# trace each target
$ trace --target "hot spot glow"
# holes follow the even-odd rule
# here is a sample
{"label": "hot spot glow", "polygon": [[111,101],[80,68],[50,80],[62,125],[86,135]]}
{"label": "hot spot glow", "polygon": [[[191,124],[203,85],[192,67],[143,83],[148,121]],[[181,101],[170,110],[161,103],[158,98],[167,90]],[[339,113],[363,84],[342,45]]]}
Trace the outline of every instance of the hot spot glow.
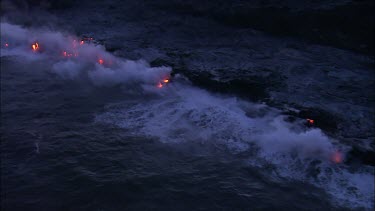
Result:
{"label": "hot spot glow", "polygon": [[314,120],[312,119],[307,119],[307,122],[312,125],[313,123],[314,125]]}
{"label": "hot spot glow", "polygon": [[343,161],[343,154],[340,152],[336,150],[337,151],[334,151],[331,157],[332,162],[336,163],[337,164],[342,163]]}
{"label": "hot spot glow", "polygon": [[161,82],[160,80],[156,86],[159,88],[161,88],[169,82],[169,79],[167,78],[162,79]]}
{"label": "hot spot glow", "polygon": [[35,52],[39,50],[39,44],[37,42],[34,44],[32,44],[32,50]]}
{"label": "hot spot glow", "polygon": [[9,44],[7,43],[5,43],[5,47],[9,47]]}
{"label": "hot spot glow", "polygon": [[102,59],[98,59],[98,63],[101,65],[105,64],[104,63],[104,60]]}
{"label": "hot spot glow", "polygon": [[83,39],[82,41],[81,39],[80,45],[83,45],[84,43]]}

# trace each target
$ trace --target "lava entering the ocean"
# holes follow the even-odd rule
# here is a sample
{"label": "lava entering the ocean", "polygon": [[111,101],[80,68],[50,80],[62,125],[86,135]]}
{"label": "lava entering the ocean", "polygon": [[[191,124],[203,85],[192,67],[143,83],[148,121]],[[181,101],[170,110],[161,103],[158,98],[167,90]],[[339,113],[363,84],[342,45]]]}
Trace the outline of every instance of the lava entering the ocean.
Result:
{"label": "lava entering the ocean", "polygon": [[39,49],[39,45],[36,41],[33,45],[32,43],[32,50],[35,52],[39,51],[40,47]]}
{"label": "lava entering the ocean", "polygon": [[307,119],[307,123],[311,125],[313,125],[314,124],[314,120],[312,119]]}
{"label": "lava entering the ocean", "polygon": [[334,151],[331,157],[332,162],[336,163],[337,164],[342,163],[343,161],[343,154],[340,152],[336,150],[337,151]]}

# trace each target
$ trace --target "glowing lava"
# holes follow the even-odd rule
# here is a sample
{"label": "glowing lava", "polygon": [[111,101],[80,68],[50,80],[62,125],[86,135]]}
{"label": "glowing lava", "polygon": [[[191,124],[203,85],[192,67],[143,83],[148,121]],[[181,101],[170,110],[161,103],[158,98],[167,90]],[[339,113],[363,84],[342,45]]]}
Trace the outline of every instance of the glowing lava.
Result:
{"label": "glowing lava", "polygon": [[161,88],[169,82],[169,79],[167,78],[164,79],[158,82],[157,86],[156,84],[157,88]]}
{"label": "glowing lava", "polygon": [[32,44],[32,50],[35,52],[39,50],[39,44],[37,42],[34,44]]}
{"label": "glowing lava", "polygon": [[311,125],[315,124],[314,123],[314,120],[312,119],[307,119],[307,122]]}
{"label": "glowing lava", "polygon": [[8,43],[5,43],[5,46],[6,48],[10,46],[9,45]]}
{"label": "glowing lava", "polygon": [[83,39],[82,41],[81,39],[80,45],[83,45],[84,43]]}
{"label": "glowing lava", "polygon": [[104,63],[104,60],[102,59],[98,59],[98,63],[101,65],[105,64]]}
{"label": "glowing lava", "polygon": [[336,163],[337,164],[342,163],[343,161],[343,154],[340,152],[336,150],[337,151],[334,151],[331,157],[332,162]]}

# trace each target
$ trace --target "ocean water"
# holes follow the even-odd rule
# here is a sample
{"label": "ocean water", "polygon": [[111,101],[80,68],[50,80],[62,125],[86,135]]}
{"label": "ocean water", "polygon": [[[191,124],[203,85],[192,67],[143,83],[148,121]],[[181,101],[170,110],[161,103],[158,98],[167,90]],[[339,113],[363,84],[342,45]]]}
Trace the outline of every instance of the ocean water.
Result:
{"label": "ocean water", "polygon": [[[146,61],[129,59],[116,56],[106,51],[103,46],[88,42],[80,45],[76,36],[55,31],[26,29],[13,24],[1,23],[2,39],[10,45],[1,49],[1,197],[2,209],[7,210],[233,210],[318,210],[371,210],[374,206],[374,168],[369,166],[344,164],[344,159],[350,147],[327,135],[319,129],[305,127],[303,118],[291,123],[281,109],[259,102],[251,102],[228,95],[214,93],[194,86],[182,73],[171,76],[172,68],[167,66],[151,67]],[[29,45],[36,41],[41,45],[34,53]]]}

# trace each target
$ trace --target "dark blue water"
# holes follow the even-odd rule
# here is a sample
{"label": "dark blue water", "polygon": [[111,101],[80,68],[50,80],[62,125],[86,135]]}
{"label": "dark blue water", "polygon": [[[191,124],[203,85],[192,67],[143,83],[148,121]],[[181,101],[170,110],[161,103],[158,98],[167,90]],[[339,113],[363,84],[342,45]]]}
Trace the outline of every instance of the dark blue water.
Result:
{"label": "dark blue water", "polygon": [[130,135],[126,130],[108,125],[94,122],[96,114],[102,112],[106,104],[123,100],[121,94],[117,94],[115,89],[99,89],[77,83],[60,80],[54,75],[35,69],[42,68],[38,62],[33,62],[28,66],[19,65],[16,58],[1,57],[1,81],[2,135],[1,140],[2,210],[191,210],[244,210],[267,209],[289,210],[302,209],[310,210],[325,209],[336,209],[329,202],[329,198],[325,192],[304,182],[276,182],[267,176],[267,172],[248,165],[244,161],[250,157],[244,154],[233,154],[224,148],[219,148],[211,143],[164,143],[154,139]]}
{"label": "dark blue water", "polygon": [[[176,8],[177,1],[170,5],[165,1],[90,1],[67,1],[72,7],[62,6],[61,10],[22,12],[22,3],[20,11],[9,10],[8,18],[14,25],[1,24],[1,42],[9,42],[10,46],[1,48],[1,210],[272,210],[372,210],[374,206],[374,167],[361,160],[361,156],[352,156],[352,146],[370,153],[374,150],[373,133],[374,96],[370,91],[374,86],[373,57],[331,47],[316,45],[289,37],[278,37],[248,28],[235,28],[221,19],[205,13],[207,5],[193,4]],[[77,48],[71,46],[73,39],[79,39],[85,35],[96,39]],[[157,80],[169,76],[170,82],[157,89]],[[31,52],[30,43],[40,42],[41,52]],[[306,118],[316,118],[317,127],[306,127]],[[66,58],[61,55],[63,51],[78,52],[80,56]],[[333,152],[341,152],[342,162],[332,162]],[[308,113],[300,116],[298,109],[307,109]],[[104,59],[104,65],[98,65],[98,58]],[[219,14],[228,14],[218,6]],[[14,23],[26,26],[23,30]]]}

